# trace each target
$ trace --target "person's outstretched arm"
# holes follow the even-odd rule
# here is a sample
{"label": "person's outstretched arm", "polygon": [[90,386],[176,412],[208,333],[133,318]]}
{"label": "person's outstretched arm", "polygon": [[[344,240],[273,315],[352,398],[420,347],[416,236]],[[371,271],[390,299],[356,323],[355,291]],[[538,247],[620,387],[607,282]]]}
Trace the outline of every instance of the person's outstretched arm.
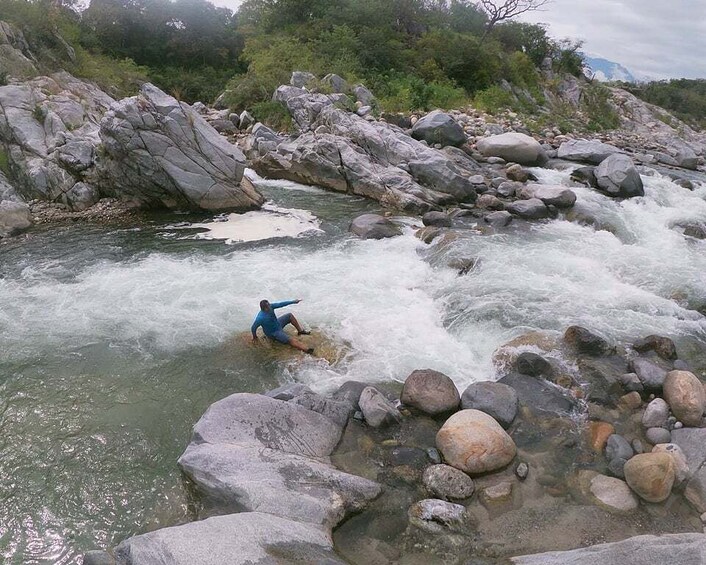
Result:
{"label": "person's outstretched arm", "polygon": [[279,308],[285,307],[293,304],[297,304],[302,300],[300,299],[297,299],[293,300],[281,302],[271,304],[270,306],[273,310]]}

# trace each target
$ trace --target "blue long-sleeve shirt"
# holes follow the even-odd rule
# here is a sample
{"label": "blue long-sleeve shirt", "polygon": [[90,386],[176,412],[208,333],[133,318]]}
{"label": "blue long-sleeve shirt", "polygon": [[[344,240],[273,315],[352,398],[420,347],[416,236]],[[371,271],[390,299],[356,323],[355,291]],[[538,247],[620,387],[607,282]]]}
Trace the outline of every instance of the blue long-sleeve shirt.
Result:
{"label": "blue long-sleeve shirt", "polygon": [[282,329],[274,312],[275,309],[282,308],[296,303],[295,299],[289,301],[279,302],[270,304],[270,310],[267,312],[261,310],[256,317],[251,328],[252,336],[256,337],[257,328],[261,326],[266,336],[269,336]]}

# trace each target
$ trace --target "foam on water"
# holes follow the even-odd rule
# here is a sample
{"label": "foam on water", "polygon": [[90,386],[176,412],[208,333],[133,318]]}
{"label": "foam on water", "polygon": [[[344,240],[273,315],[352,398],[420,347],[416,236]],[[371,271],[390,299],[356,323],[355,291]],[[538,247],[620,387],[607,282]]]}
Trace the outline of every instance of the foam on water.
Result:
{"label": "foam on water", "polygon": [[189,224],[185,226],[180,226],[179,229],[203,229],[207,231],[196,234],[194,239],[219,240],[224,240],[226,244],[231,244],[258,241],[277,238],[296,237],[317,233],[321,234],[320,223],[312,213],[306,210],[295,209],[280,207],[267,202],[260,210],[241,214],[229,214],[210,222]]}

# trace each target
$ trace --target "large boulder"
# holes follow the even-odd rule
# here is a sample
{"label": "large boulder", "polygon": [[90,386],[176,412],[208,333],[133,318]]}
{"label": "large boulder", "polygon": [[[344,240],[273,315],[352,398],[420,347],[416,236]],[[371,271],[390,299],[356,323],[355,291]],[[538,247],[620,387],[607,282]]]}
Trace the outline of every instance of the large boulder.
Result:
{"label": "large boulder", "polygon": [[460,146],[466,143],[467,139],[463,128],[449,115],[439,110],[436,110],[419,119],[414,125],[412,129],[412,138],[419,140],[423,140],[431,145],[440,144],[443,146]]}
{"label": "large boulder", "polygon": [[697,565],[703,563],[706,555],[706,535],[699,533],[683,533],[658,536],[649,535],[633,537],[622,541],[591,546],[568,551],[555,551],[532,555],[514,557],[509,561],[514,565],[654,565],[658,564],[683,565]]}
{"label": "large boulder", "polygon": [[512,439],[503,429],[497,421],[487,414],[478,410],[468,409],[456,413],[447,420],[437,434],[436,439],[436,444],[448,464],[469,474],[480,474],[499,469],[509,464],[516,455],[516,446]]}
{"label": "large boulder", "polygon": [[401,397],[402,403],[415,408],[425,413],[432,415],[442,414],[457,409],[460,402],[460,395],[453,381],[447,376],[440,372],[429,369],[413,371],[405,381]]}
{"label": "large boulder", "polygon": [[499,157],[509,162],[513,162],[523,165],[543,165],[547,160],[546,153],[539,143],[533,138],[525,134],[513,132],[482,138],[477,144],[478,149],[485,157]]}
{"label": "large boulder", "polygon": [[232,209],[245,210],[259,207],[265,200],[249,182],[242,182],[246,159],[238,148],[231,144],[214,129],[188,104],[181,103],[149,83],[142,86],[140,94],[115,103],[101,121],[99,134],[105,151],[100,167],[100,180],[123,198],[129,197],[141,204],[173,208],[178,207],[212,210]]}
{"label": "large boulder", "polygon": [[244,512],[225,516],[218,516],[180,526],[162,529],[127,539],[115,549],[116,565],[244,565],[256,563],[264,565],[290,564],[306,562],[317,563],[342,564],[333,551],[332,542],[329,532],[323,528],[312,524],[302,523],[261,512]]}
{"label": "large boulder", "polygon": [[558,149],[558,158],[574,161],[585,162],[597,165],[613,154],[622,153],[619,149],[611,145],[606,144],[596,140],[573,139],[563,142]]}
{"label": "large boulder", "polygon": [[486,381],[471,384],[466,388],[461,397],[462,408],[479,410],[489,415],[499,422],[506,430],[512,423],[517,414],[519,402],[517,392],[511,387],[503,383],[491,382]]}
{"label": "large boulder", "polygon": [[351,222],[350,231],[363,239],[383,239],[397,236],[402,234],[400,227],[385,217],[378,214],[364,214],[357,217]]}
{"label": "large boulder", "polygon": [[371,427],[376,428],[392,424],[399,421],[401,417],[399,412],[395,406],[379,391],[373,387],[367,386],[361,393],[358,403],[365,420]]}
{"label": "large boulder", "polygon": [[0,202],[0,238],[14,236],[28,229],[33,223],[32,216],[28,204],[6,200]]}
{"label": "large boulder", "polygon": [[[338,442],[344,425],[334,414],[325,415],[303,406],[298,399],[307,391],[296,391],[288,401],[252,394],[234,394],[212,405],[195,426],[191,443],[179,460],[179,465],[206,498],[207,504],[221,511],[259,511],[303,522],[308,522],[332,528],[351,512],[357,512],[380,493],[380,486],[373,482],[339,471],[330,465],[327,459]],[[328,412],[324,405],[321,412]]]}
{"label": "large boulder", "polygon": [[615,154],[606,158],[594,171],[599,189],[608,196],[630,198],[628,197],[644,196],[644,189],[642,180],[630,157],[622,154]]}
{"label": "large boulder", "polygon": [[407,135],[399,127],[383,122],[369,121],[353,113],[340,108],[327,95],[310,93],[290,86],[279,87],[274,98],[286,107],[303,134],[279,144],[276,148],[254,158],[253,166],[258,173],[268,178],[278,178],[319,186],[334,191],[354,194],[371,198],[391,207],[421,213],[454,202],[473,202],[476,198],[475,188],[469,180],[476,164],[468,158],[433,149]]}
{"label": "large boulder", "polygon": [[671,493],[676,478],[675,467],[672,457],[668,454],[663,452],[645,453],[636,455],[625,463],[624,470],[626,482],[635,493],[647,502],[661,502],[667,499]]}
{"label": "large boulder", "polygon": [[674,415],[686,426],[699,427],[706,407],[706,394],[703,383],[692,373],[688,371],[672,371],[667,374],[663,386],[664,397]]}

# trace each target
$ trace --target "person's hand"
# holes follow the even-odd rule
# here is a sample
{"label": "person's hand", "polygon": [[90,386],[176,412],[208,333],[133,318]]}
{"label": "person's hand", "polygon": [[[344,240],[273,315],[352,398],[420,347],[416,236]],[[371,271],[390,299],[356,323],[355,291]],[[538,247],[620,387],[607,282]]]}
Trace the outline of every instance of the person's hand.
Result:
{"label": "person's hand", "polygon": [[295,304],[299,304],[302,300],[303,299],[295,299]]}

